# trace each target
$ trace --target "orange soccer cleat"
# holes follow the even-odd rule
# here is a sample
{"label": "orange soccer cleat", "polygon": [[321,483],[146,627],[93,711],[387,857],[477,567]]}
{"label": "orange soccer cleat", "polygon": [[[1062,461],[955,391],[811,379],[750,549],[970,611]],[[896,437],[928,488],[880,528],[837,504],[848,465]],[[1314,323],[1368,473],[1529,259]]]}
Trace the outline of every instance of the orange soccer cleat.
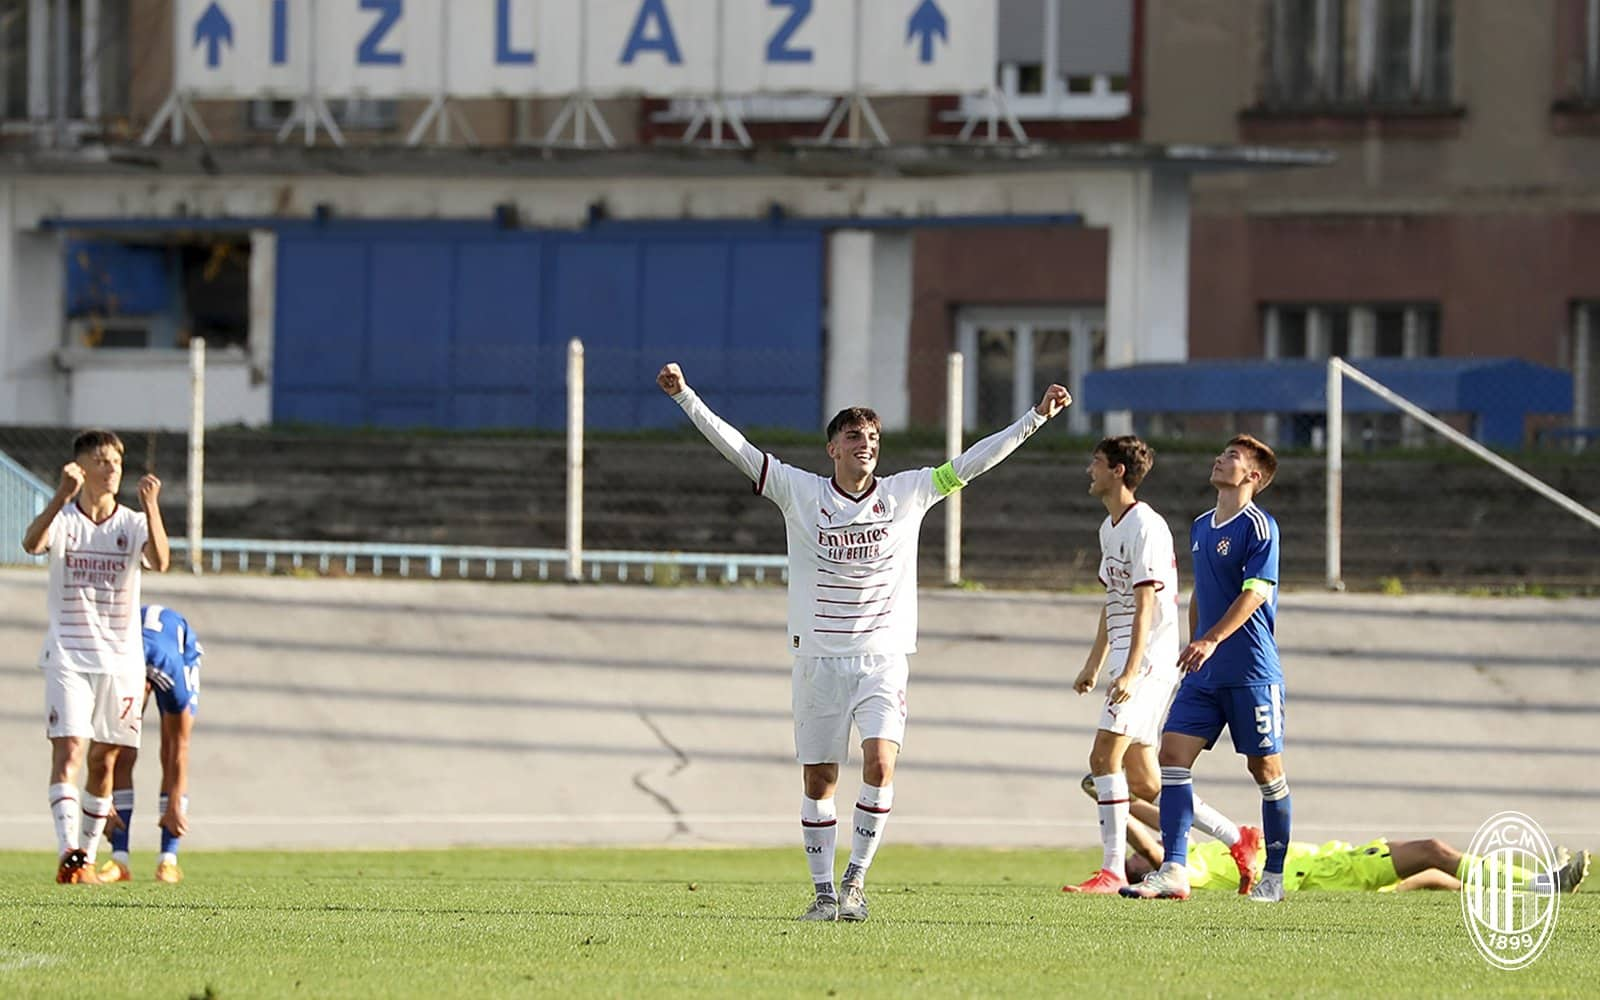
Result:
{"label": "orange soccer cleat", "polygon": [[1105,894],[1111,895],[1116,894],[1128,884],[1124,877],[1107,869],[1101,869],[1088,879],[1077,885],[1067,885],[1062,887],[1062,891],[1070,893]]}
{"label": "orange soccer cleat", "polygon": [[156,881],[169,884],[176,884],[182,882],[183,874],[176,861],[171,862],[163,861],[158,864],[155,874]]}
{"label": "orange soccer cleat", "polygon": [[100,867],[98,874],[99,881],[105,884],[123,882],[132,882],[132,876],[129,868],[125,865],[114,860],[109,860]]}
{"label": "orange soccer cleat", "polygon": [[72,849],[63,854],[59,862],[56,880],[58,884],[98,884],[100,880],[93,866],[88,860],[85,852],[80,849]]}
{"label": "orange soccer cleat", "polygon": [[1239,840],[1228,849],[1239,871],[1239,895],[1249,895],[1261,877],[1262,867],[1260,852],[1264,832],[1258,827],[1241,826]]}

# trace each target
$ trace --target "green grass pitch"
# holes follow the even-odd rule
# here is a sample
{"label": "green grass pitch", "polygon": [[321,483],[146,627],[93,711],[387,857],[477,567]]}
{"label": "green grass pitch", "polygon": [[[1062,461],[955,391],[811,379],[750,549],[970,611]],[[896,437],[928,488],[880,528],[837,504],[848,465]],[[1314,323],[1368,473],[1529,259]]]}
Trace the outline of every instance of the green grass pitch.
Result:
{"label": "green grass pitch", "polygon": [[1183,903],[1064,896],[1058,885],[1089,873],[1098,859],[1089,852],[915,848],[888,844],[867,887],[873,915],[865,924],[801,924],[794,920],[809,898],[799,850],[525,849],[349,853],[195,853],[184,858],[186,883],[170,887],[150,882],[154,859],[136,854],[134,885],[55,886],[49,855],[0,852],[0,997],[475,997],[534,996],[1023,997],[1600,996],[1600,898],[1582,893],[1564,898],[1554,938],[1542,958],[1518,973],[1492,969],[1475,953],[1453,893],[1305,895],[1268,907],[1227,894],[1200,893]]}

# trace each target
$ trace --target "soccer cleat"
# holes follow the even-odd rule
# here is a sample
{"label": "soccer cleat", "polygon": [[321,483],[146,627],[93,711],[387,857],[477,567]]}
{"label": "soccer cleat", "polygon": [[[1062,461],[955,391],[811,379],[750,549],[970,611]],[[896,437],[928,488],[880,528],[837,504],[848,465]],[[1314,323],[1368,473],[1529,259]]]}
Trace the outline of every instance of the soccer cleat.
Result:
{"label": "soccer cleat", "polygon": [[1589,873],[1591,862],[1591,853],[1585,849],[1573,855],[1565,848],[1560,848],[1560,866],[1555,874],[1559,888],[1562,893],[1571,893],[1576,892]]}
{"label": "soccer cleat", "polygon": [[63,855],[58,866],[56,881],[61,884],[96,884],[100,882],[93,865],[88,859],[86,853],[80,849],[71,849]]}
{"label": "soccer cleat", "polygon": [[838,902],[835,898],[827,896],[817,896],[805,912],[798,917],[799,921],[823,921],[832,922],[838,920],[840,911]]}
{"label": "soccer cleat", "polygon": [[1259,827],[1243,826],[1239,828],[1239,840],[1228,848],[1239,873],[1239,895],[1248,895],[1261,877],[1262,869],[1260,854],[1263,832]]}
{"label": "soccer cleat", "polygon": [[109,860],[99,869],[98,875],[100,883],[132,882],[132,877],[129,867],[114,860]]}
{"label": "soccer cleat", "polygon": [[183,878],[181,870],[176,862],[160,862],[156,868],[155,877],[156,882],[172,884],[180,883]]}
{"label": "soccer cleat", "polygon": [[838,919],[843,921],[858,922],[865,921],[868,917],[868,908],[862,885],[858,883],[845,883],[843,887],[844,893],[838,908]]}
{"label": "soccer cleat", "polygon": [[1254,902],[1273,903],[1282,902],[1285,897],[1282,874],[1266,872],[1262,876],[1247,898]]}
{"label": "soccer cleat", "polygon": [[62,855],[59,861],[56,879],[57,884],[76,884],[82,882],[81,873],[86,864],[86,855],[80,849],[70,849]]}
{"label": "soccer cleat", "polygon": [[1145,879],[1136,884],[1120,888],[1119,892],[1123,897],[1147,899],[1186,899],[1191,895],[1186,872],[1181,866],[1171,863],[1164,863],[1161,868],[1147,875]]}
{"label": "soccer cleat", "polygon": [[1128,885],[1126,878],[1107,869],[1100,869],[1092,876],[1083,882],[1076,885],[1066,885],[1062,887],[1062,892],[1073,893],[1100,894],[1116,894]]}

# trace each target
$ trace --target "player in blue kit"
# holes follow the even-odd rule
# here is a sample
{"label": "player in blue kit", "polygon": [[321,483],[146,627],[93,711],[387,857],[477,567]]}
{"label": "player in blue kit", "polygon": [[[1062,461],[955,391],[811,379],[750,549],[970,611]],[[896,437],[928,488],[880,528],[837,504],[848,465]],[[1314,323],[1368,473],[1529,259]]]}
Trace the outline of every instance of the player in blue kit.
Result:
{"label": "player in blue kit", "polygon": [[1225,726],[1237,752],[1244,756],[1263,797],[1263,834],[1267,845],[1264,872],[1241,871],[1241,891],[1257,902],[1282,901],[1284,860],[1290,839],[1291,803],[1281,757],[1283,742],[1283,678],[1274,633],[1279,573],[1279,531],[1276,521],[1253,501],[1272,482],[1277,460],[1269,446],[1246,434],[1233,438],[1214,461],[1210,481],[1217,491],[1217,506],[1194,520],[1189,537],[1196,583],[1189,610],[1191,640],[1178,658],[1185,675],[1165,723],[1159,757],[1162,784],[1159,805],[1165,861],[1141,883],[1120,890],[1125,895],[1142,898],[1187,898],[1190,890],[1185,865],[1194,805],[1191,769],[1200,752],[1213,746]]}
{"label": "player in blue kit", "polygon": [[[160,801],[161,852],[155,875],[157,882],[177,883],[183,879],[177,860],[180,839],[187,831],[188,748],[199,701],[201,659],[204,651],[199,640],[185,618],[175,610],[151,604],[141,609],[146,675],[146,700],[154,693],[160,719],[162,786]],[[113,806],[117,820],[109,832],[113,856],[99,872],[101,882],[131,882],[129,863],[129,837],[134,804],[133,772],[137,754],[128,751],[120,756],[114,771]]]}

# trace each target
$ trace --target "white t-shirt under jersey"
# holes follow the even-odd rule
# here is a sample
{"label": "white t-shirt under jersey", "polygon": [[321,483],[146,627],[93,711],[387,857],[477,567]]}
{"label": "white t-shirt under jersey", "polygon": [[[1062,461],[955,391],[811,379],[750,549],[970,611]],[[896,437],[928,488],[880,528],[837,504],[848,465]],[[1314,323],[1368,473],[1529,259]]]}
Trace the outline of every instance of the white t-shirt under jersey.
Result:
{"label": "white t-shirt under jersey", "polygon": [[1108,516],[1098,530],[1102,555],[1098,577],[1106,589],[1106,623],[1113,678],[1118,675],[1130,646],[1135,605],[1134,588],[1152,582],[1156,588],[1155,616],[1147,635],[1144,661],[1153,670],[1177,672],[1178,640],[1177,571],[1173,538],[1169,526],[1149,505],[1137,500],[1116,521]]}
{"label": "white t-shirt under jersey", "polygon": [[149,535],[146,515],[118,504],[111,516],[96,524],[74,502],[62,509],[47,530],[49,557],[48,629],[38,665],[45,670],[63,669],[86,673],[123,673],[144,676],[144,660],[139,608],[142,551]]}
{"label": "white t-shirt under jersey", "polygon": [[789,466],[751,446],[738,431],[717,417],[691,389],[673,397],[715,447],[754,482],[755,491],[778,506],[785,517],[789,563],[788,598],[788,651],[797,656],[826,657],[915,653],[917,640],[917,550],[922,521],[933,505],[1006,457],[1046,421],[1032,409],[1011,426],[980,441],[939,470],[926,467],[875,479],[861,496],[846,495],[830,478]]}

